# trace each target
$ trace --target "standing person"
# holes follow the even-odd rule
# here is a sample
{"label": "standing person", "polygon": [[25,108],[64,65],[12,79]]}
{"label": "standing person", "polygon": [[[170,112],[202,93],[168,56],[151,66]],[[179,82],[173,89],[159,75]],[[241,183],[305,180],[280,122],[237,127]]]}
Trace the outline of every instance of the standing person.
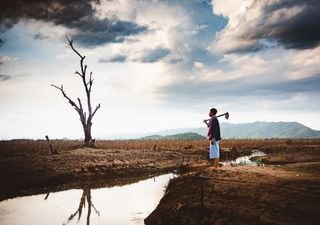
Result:
{"label": "standing person", "polygon": [[202,121],[205,122],[209,129],[208,130],[208,137],[210,141],[209,158],[214,160],[214,167],[216,168],[218,167],[220,152],[219,141],[221,140],[220,131],[220,127],[219,122],[216,116],[217,112],[217,109],[213,108],[211,108],[209,114],[210,118],[211,116],[210,120],[206,120]]}

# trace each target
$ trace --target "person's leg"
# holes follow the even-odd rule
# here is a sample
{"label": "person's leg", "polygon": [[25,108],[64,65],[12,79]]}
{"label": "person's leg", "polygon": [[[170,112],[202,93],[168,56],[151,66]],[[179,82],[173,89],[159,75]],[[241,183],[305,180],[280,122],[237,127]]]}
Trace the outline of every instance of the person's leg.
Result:
{"label": "person's leg", "polygon": [[217,168],[219,164],[219,158],[215,158],[214,161],[214,167]]}
{"label": "person's leg", "polygon": [[218,157],[216,158],[215,163],[216,164],[215,167],[218,167],[219,163],[220,153],[220,141],[216,141],[216,144],[215,142],[217,149],[217,153]]}
{"label": "person's leg", "polygon": [[212,167],[216,168],[218,167],[219,159],[219,141],[215,141],[212,145],[210,142],[210,159],[212,159]]}
{"label": "person's leg", "polygon": [[209,148],[209,164],[210,166],[214,166],[214,164],[213,151],[211,142],[210,141]]}

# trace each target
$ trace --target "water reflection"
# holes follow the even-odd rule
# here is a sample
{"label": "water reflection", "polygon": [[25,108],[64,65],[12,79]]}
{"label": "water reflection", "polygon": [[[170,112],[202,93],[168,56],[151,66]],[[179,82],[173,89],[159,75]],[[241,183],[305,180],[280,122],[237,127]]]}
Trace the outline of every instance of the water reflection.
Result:
{"label": "water reflection", "polygon": [[261,157],[266,155],[265,153],[259,150],[253,150],[251,154],[250,155],[238,157],[237,159],[230,161],[221,162],[224,166],[229,165],[246,165],[255,166],[260,164],[262,162],[259,160],[252,160],[252,158],[257,157]]}
{"label": "water reflection", "polygon": [[92,202],[91,197],[91,189],[87,187],[88,188],[84,188],[83,191],[78,208],[73,214],[72,213],[68,219],[68,223],[71,221],[78,215],[78,222],[80,219],[82,214],[82,210],[85,209],[86,205],[86,201],[87,203],[87,211],[86,224],[89,225],[90,223],[91,208],[92,210],[93,208],[95,212],[99,217],[100,215],[100,213],[96,208]]}
{"label": "water reflection", "polygon": [[43,194],[31,196],[15,198],[0,202],[0,225],[20,225],[30,224],[34,225],[41,224],[62,224],[66,225],[77,224],[90,224],[94,225],[111,224],[117,225],[144,224],[143,220],[155,209],[163,195],[165,187],[170,179],[174,177],[174,174],[168,174],[145,180],[129,185],[107,188],[91,189],[88,185],[80,189],[75,189],[59,192]]}

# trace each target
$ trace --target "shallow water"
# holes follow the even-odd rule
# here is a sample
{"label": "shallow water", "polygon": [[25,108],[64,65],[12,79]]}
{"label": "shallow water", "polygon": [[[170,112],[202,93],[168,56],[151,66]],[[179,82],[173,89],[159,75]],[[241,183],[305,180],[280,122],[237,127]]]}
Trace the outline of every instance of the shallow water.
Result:
{"label": "shallow water", "polygon": [[0,202],[0,225],[36,225],[79,224],[88,224],[97,225],[108,224],[117,225],[144,224],[143,220],[155,209],[163,195],[166,187],[170,179],[176,176],[171,173],[163,175],[134,183],[129,185],[95,189],[86,188],[82,189],[73,189],[65,191],[50,193],[49,196],[42,194],[11,199]]}
{"label": "shallow water", "polygon": [[236,159],[235,160],[222,162],[224,166],[225,165],[245,165],[256,166],[260,164],[261,163],[260,160],[252,160],[252,158],[257,157],[263,156],[267,155],[263,152],[259,150],[253,150],[251,154],[246,156],[239,157]]}

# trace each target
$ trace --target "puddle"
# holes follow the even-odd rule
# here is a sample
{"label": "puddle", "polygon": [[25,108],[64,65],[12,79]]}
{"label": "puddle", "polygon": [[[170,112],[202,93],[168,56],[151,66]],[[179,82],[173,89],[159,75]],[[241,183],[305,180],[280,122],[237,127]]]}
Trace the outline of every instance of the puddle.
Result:
{"label": "puddle", "polygon": [[170,173],[134,183],[129,185],[95,189],[86,188],[82,189],[75,189],[47,194],[42,194],[11,199],[0,202],[0,225],[24,225],[28,224],[33,225],[44,224],[48,225],[67,224],[71,225],[75,224],[79,225],[84,224],[100,225],[104,224],[123,225],[137,225],[144,224],[144,219],[155,209],[163,195],[166,187],[170,179],[177,176]]}
{"label": "puddle", "polygon": [[250,160],[255,157],[265,156],[266,154],[263,152],[259,150],[253,150],[251,154],[247,156],[238,157],[237,159],[230,161],[221,162],[224,166],[229,165],[245,165],[256,166],[262,163],[261,162],[260,160]]}

